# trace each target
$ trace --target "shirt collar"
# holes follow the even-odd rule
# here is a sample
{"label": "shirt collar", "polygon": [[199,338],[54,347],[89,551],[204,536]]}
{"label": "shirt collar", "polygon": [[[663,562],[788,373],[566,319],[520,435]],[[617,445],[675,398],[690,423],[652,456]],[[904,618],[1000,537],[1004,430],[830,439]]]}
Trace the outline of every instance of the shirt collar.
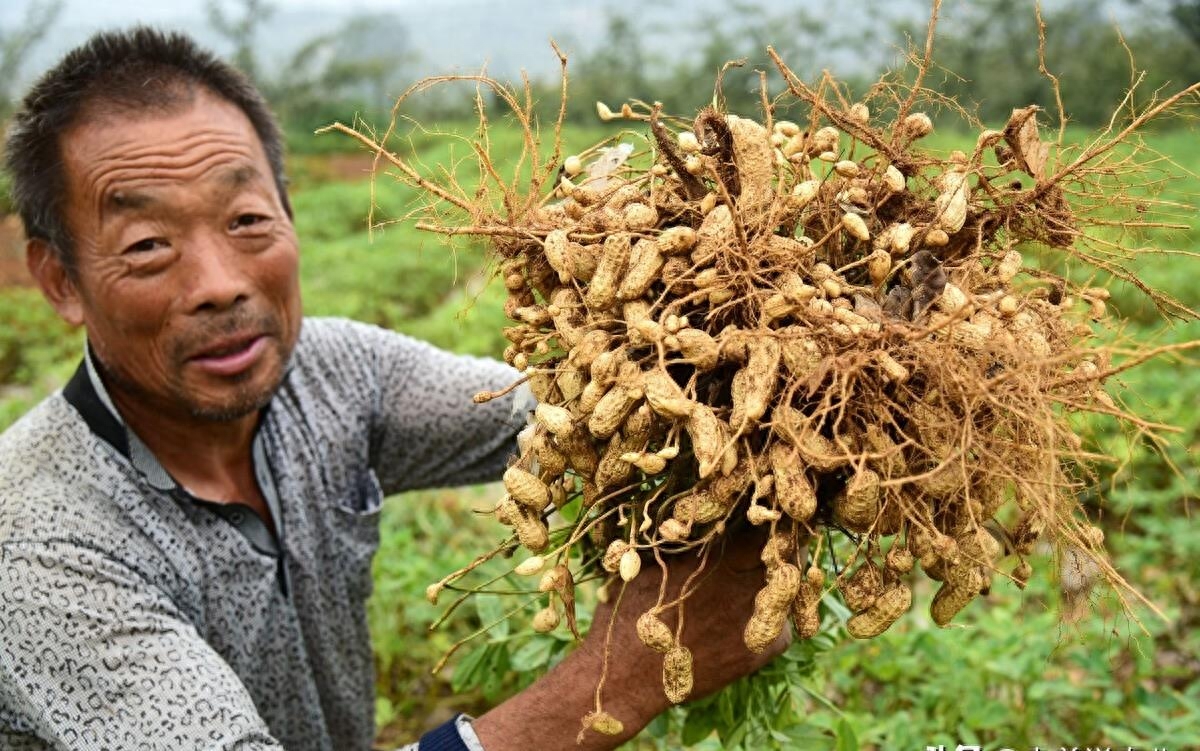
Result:
{"label": "shirt collar", "polygon": [[120,433],[118,442],[110,441],[108,436],[98,430],[85,412],[84,417],[93,431],[113,444],[147,480],[149,484],[157,489],[169,492],[175,490],[178,485],[145,444],[127,425],[116,408],[98,372],[90,346],[85,344],[84,358],[80,368],[86,376],[86,384],[94,399],[104,410],[103,422],[107,423],[107,430],[115,433],[118,429]]}
{"label": "shirt collar", "polygon": [[82,365],[85,369],[89,382],[96,396],[113,418],[123,425],[125,425],[98,373],[91,350],[90,345],[84,344],[84,357]]}

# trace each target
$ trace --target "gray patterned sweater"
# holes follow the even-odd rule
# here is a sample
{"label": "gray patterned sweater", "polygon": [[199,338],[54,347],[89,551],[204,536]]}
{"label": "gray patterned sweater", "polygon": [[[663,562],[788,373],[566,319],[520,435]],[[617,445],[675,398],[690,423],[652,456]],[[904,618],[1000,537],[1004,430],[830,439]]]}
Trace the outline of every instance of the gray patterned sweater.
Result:
{"label": "gray patterned sweater", "polygon": [[378,544],[378,513],[383,495],[409,489],[484,481],[498,477],[524,419],[510,397],[475,406],[472,393],[509,384],[516,374],[502,363],[446,353],[394,333],[349,321],[307,319],[283,384],[264,414],[255,442],[256,470],[280,532],[273,538],[253,513],[203,503],[177,486],[112,412],[96,379],[78,375],[69,388],[46,399],[0,437],[0,749],[171,749],[366,751],[373,740],[373,673],[364,604],[372,589],[371,561]]}

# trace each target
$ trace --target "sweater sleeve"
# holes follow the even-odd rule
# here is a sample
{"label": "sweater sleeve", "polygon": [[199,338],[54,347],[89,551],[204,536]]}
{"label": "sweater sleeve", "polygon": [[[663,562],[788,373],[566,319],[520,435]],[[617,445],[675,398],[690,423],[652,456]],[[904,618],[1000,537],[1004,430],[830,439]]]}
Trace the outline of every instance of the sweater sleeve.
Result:
{"label": "sweater sleeve", "polygon": [[410,337],[367,324],[338,322],[336,329],[341,346],[362,354],[356,363],[344,365],[360,373],[369,390],[369,463],[386,495],[407,490],[460,485],[498,480],[509,458],[516,452],[516,434],[524,427],[534,400],[527,387],[521,386],[499,398],[477,405],[472,398],[481,391],[497,391],[509,387],[521,374],[504,363],[491,359],[451,353]]}

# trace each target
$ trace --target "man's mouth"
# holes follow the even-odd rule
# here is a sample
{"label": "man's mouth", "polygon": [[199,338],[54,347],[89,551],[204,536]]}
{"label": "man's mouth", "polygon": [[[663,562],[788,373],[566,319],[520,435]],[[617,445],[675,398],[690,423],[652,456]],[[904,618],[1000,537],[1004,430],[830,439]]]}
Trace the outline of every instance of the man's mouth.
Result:
{"label": "man's mouth", "polygon": [[267,339],[265,335],[244,335],[220,340],[188,359],[190,363],[213,375],[224,376],[236,375],[252,367],[259,359],[266,347]]}

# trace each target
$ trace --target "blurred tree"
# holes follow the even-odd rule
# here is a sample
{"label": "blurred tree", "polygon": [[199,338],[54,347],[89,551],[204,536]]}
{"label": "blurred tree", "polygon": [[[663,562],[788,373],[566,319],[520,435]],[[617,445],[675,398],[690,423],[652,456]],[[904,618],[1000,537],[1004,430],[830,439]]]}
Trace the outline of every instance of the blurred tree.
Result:
{"label": "blurred tree", "polygon": [[648,79],[647,65],[648,61],[645,42],[634,19],[618,14],[608,16],[605,40],[582,63],[580,72],[602,74],[611,80],[620,82],[634,92],[643,93]]}
{"label": "blurred tree", "polygon": [[406,67],[416,61],[418,56],[412,46],[409,32],[398,16],[387,14],[363,14],[350,18],[337,33],[338,39],[333,58],[325,70],[324,81],[332,90],[358,93],[372,108],[387,108],[398,91],[394,90],[404,76]]}
{"label": "blurred tree", "polygon": [[[1180,39],[1149,19],[1132,20],[1128,29],[1118,30],[1109,15],[1112,5],[1101,0],[1065,0],[1042,10],[1046,27],[1045,60],[1048,70],[1059,79],[1066,115],[1070,121],[1091,126],[1106,122],[1127,93],[1138,72],[1146,72],[1135,101],[1142,102],[1163,84],[1179,85],[1195,70],[1194,54],[1180,55]],[[977,0],[952,6],[944,11],[934,57],[949,74],[926,83],[975,111],[983,122],[993,127],[1004,123],[1013,107],[1034,103],[1055,114],[1057,108],[1051,81],[1039,72],[1038,30],[1036,16],[1031,8],[1018,8],[1006,0]]]}
{"label": "blurred tree", "polygon": [[256,83],[260,83],[260,73],[255,41],[260,26],[275,13],[276,7],[267,0],[234,0],[234,10],[227,10],[225,0],[206,0],[206,11],[210,26],[233,46],[232,62]]}
{"label": "blurred tree", "polygon": [[1147,8],[1150,14],[1159,15],[1168,18],[1181,33],[1196,47],[1200,47],[1200,0],[1126,0],[1135,7]]}
{"label": "blurred tree", "polygon": [[1200,81],[1200,35],[1200,0],[1125,0],[1140,11],[1139,16],[1143,26],[1142,36],[1147,37],[1146,43],[1142,45],[1141,62],[1150,62],[1168,72],[1167,76],[1177,87]]}
{"label": "blurred tree", "polygon": [[582,46],[586,43],[590,49],[571,59],[569,68],[571,97],[568,103],[568,116],[575,120],[595,118],[595,101],[613,101],[619,104],[629,99],[652,99],[657,82],[653,80],[651,70],[662,63],[647,52],[645,32],[634,18],[617,13],[610,13],[605,18],[604,29],[589,39],[575,40],[574,45]]}
{"label": "blurred tree", "polygon": [[29,53],[39,41],[43,39],[59,16],[64,6],[64,0],[36,0],[27,7],[24,19],[14,29],[0,29],[0,121],[5,120],[12,112],[14,104],[13,99],[13,87],[17,83],[19,70],[27,60]]}
{"label": "blurred tree", "polygon": [[[662,100],[667,111],[684,114],[714,100],[714,82],[723,68],[721,94],[728,110],[753,114],[760,108],[759,71],[766,71],[769,91],[779,93],[784,86],[764,51],[771,44],[797,75],[811,81],[826,67],[847,85],[844,93],[851,98],[861,96],[882,70],[895,66],[904,54],[922,49],[929,5],[923,0],[859,0],[837,16],[821,8],[799,7],[777,8],[754,0],[733,0],[719,10],[695,10],[691,23],[693,32],[686,46],[669,49],[655,39],[664,34],[633,16],[610,15],[603,31],[571,59],[571,95],[567,110],[572,119],[592,120],[597,99],[614,107],[629,99]],[[1200,64],[1191,33],[1200,33],[1200,0],[1121,0],[1146,6],[1149,11],[1124,19],[1126,29],[1118,29],[1112,18],[1116,0],[1057,0],[1044,6],[1046,68],[1059,79],[1067,119],[1087,126],[1107,122],[1139,75],[1145,73],[1133,102],[1140,107],[1161,87],[1173,89],[1200,79]],[[1040,72],[1039,31],[1034,7],[1005,0],[975,0],[944,4],[935,45],[935,70],[924,83],[955,99],[989,125],[1003,124],[1015,106],[1037,103],[1053,115],[1058,111],[1052,81]],[[540,93],[544,105],[557,104],[557,88],[548,86]],[[733,60],[745,60],[740,67],[725,67]]]}
{"label": "blurred tree", "polygon": [[[789,8],[781,12],[748,0],[735,0],[725,10],[707,12],[695,25],[699,40],[697,53],[682,59],[671,72],[666,82],[666,91],[677,92],[680,99],[673,111],[686,112],[711,102],[716,95],[713,84],[719,72],[730,61],[745,61],[740,66],[725,68],[719,93],[730,111],[754,115],[761,109],[759,70],[767,72],[769,89],[777,93],[783,84],[765,50],[771,45],[797,74],[806,77],[816,69],[818,59],[831,64],[831,56],[824,54],[836,49],[830,41],[830,27],[823,14],[815,14],[801,8]],[[847,40],[850,46],[839,50],[837,54],[851,60],[857,41]]]}
{"label": "blurred tree", "polygon": [[291,125],[306,131],[334,120],[348,120],[356,111],[369,120],[376,120],[389,110],[409,67],[416,59],[407,30],[399,18],[389,13],[360,13],[330,32],[312,38],[300,46],[275,77],[263,84],[263,89],[280,116]]}
{"label": "blurred tree", "polygon": [[[660,30],[643,25],[637,18],[616,13],[610,14],[600,40],[590,40],[587,50],[570,60],[571,94],[568,104],[569,118],[586,121],[595,118],[594,102],[603,101],[614,107],[628,100],[662,101],[668,113],[689,113],[714,100],[714,85],[723,68],[720,92],[730,110],[755,114],[760,108],[758,70],[769,71],[776,91],[781,87],[765,51],[772,43],[791,64],[808,65],[815,59],[827,27],[823,20],[799,8],[774,13],[755,2],[736,0],[719,12],[710,11],[698,16],[693,25],[695,41],[691,49],[671,50],[669,54],[657,53],[651,40]],[[740,65],[726,67],[726,63],[742,61]]]}
{"label": "blurred tree", "polygon": [[1170,5],[1170,16],[1196,46],[1200,48],[1200,3],[1195,0],[1174,0]]}
{"label": "blurred tree", "polygon": [[256,40],[263,23],[276,12],[276,6],[267,0],[234,0],[232,8],[226,8],[226,0],[206,0],[210,25],[233,47],[232,63],[252,78],[280,117],[294,147],[305,149],[323,147],[310,138],[313,129],[336,120],[350,121],[357,114],[374,121],[388,111],[405,70],[416,59],[407,30],[400,18],[393,14],[357,13],[334,29],[308,39],[276,70],[269,70],[258,55]]}

